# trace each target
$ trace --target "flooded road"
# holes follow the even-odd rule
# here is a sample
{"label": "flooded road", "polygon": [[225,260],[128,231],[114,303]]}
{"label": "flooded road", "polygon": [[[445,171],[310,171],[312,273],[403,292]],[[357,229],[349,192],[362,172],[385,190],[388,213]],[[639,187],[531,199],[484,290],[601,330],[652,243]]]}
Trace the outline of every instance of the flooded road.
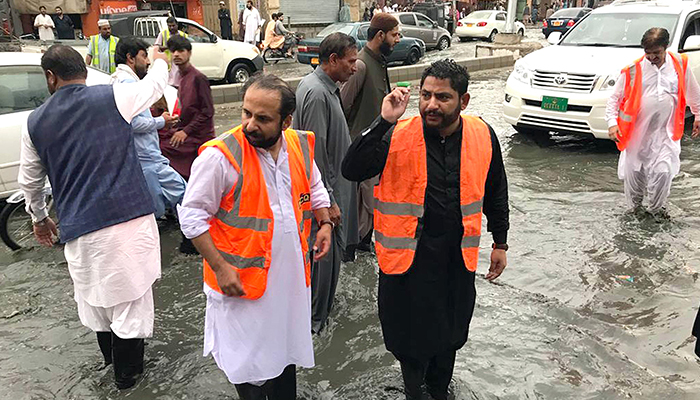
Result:
{"label": "flooded road", "polygon": [[[674,182],[670,200],[671,222],[659,224],[648,219],[639,219],[626,212],[621,182],[616,177],[617,154],[611,144],[580,136],[535,137],[519,135],[499,117],[504,85],[509,69],[473,73],[470,89],[472,99],[466,113],[480,115],[496,129],[503,150],[510,186],[511,218],[509,265],[496,285],[477,278],[477,303],[467,345],[458,353],[453,382],[458,399],[700,399],[700,364],[693,353],[690,331],[700,297],[698,277],[700,250],[700,143],[684,139],[681,173]],[[211,358],[202,357],[204,309],[200,260],[177,253],[179,234],[175,226],[162,225],[163,277],[155,286],[156,329],[146,348],[146,378],[134,389],[120,394],[113,387],[111,369],[99,370],[101,359],[93,333],[80,326],[66,264],[59,249],[32,248],[13,254],[0,249],[0,399],[236,399],[235,390]],[[374,257],[363,253],[356,262],[343,265],[334,310],[328,328],[315,341],[317,367],[299,372],[299,399],[403,399],[399,366],[383,346],[376,307],[377,265]],[[217,106],[216,132],[222,132],[240,122],[240,104]],[[478,273],[481,277],[488,268],[490,238],[484,237]],[[414,92],[409,114],[417,114],[417,98]]]}

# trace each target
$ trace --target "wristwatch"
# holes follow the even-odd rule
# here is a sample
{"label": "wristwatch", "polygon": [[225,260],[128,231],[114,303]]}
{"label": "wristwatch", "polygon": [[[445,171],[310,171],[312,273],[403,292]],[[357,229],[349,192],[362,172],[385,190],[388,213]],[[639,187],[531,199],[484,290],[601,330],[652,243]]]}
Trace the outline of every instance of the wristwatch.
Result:
{"label": "wristwatch", "polygon": [[499,244],[493,243],[492,246],[493,249],[498,249],[506,251],[508,251],[509,247],[508,244]]}
{"label": "wristwatch", "polygon": [[323,221],[319,221],[318,224],[318,225],[320,229],[323,225],[327,225],[326,224],[331,226],[331,230],[333,230],[335,228],[335,224],[330,220],[321,220]]}

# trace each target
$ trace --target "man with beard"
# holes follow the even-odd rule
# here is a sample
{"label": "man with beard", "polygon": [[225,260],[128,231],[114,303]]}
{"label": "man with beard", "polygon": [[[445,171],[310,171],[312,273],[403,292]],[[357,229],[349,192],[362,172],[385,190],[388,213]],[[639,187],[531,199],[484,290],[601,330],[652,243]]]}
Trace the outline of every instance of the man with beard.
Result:
{"label": "man with beard", "polygon": [[113,363],[117,388],[123,389],[133,386],[143,371],[144,338],[152,336],[154,320],[153,284],[160,276],[160,246],[158,228],[153,214],[154,209],[135,149],[130,121],[163,95],[167,82],[166,55],[155,51],[154,64],[147,76],[136,83],[86,86],[87,68],[80,54],[69,46],[53,45],[42,56],[41,63],[51,97],[30,114],[23,132],[18,182],[25,196],[26,210],[32,216],[34,234],[41,245],[52,246],[57,232],[55,222],[49,217],[43,191],[47,176],[50,181],[57,214],[61,224],[60,241],[65,243],[64,254],[74,286],[74,298],[81,323],[97,333],[97,341],[107,364]]}
{"label": "man with beard", "polygon": [[[245,83],[241,125],[206,143],[194,164],[183,204],[178,208],[183,233],[191,239],[204,258],[204,288],[207,298],[204,339],[204,355],[211,354],[243,400],[296,400],[296,366],[313,367],[314,359],[311,333],[310,264],[312,257],[316,262],[329,252],[333,225],[328,216],[329,198],[314,158],[314,134],[289,129],[295,107],[295,94],[286,83],[272,74],[256,74]],[[319,228],[314,245],[310,246],[308,241],[314,214]]]}
{"label": "man with beard", "polygon": [[37,15],[34,21],[34,26],[38,31],[40,41],[52,41],[55,39],[53,29],[55,26],[53,19],[45,12],[47,11],[45,6],[39,6],[40,14]]}
{"label": "man with beard", "polygon": [[220,25],[221,34],[222,38],[228,40],[233,40],[232,29],[232,23],[231,19],[230,10],[226,6],[226,4],[223,0],[219,2],[218,19],[219,17]]}
{"label": "man with beard", "polygon": [[[391,54],[395,46],[400,40],[398,20],[389,13],[378,13],[372,18],[368,32],[368,41],[359,53],[356,65],[357,72],[341,88],[341,98],[349,126],[351,140],[357,138],[361,130],[367,127],[379,115],[383,98],[390,92],[390,82],[388,77],[386,57]],[[371,179],[364,182],[360,182],[358,192],[358,217],[360,244],[349,242],[344,259],[349,260],[354,259],[355,248],[365,251],[371,251],[374,201],[373,189],[376,183],[376,179]]]}
{"label": "man with beard", "polygon": [[245,32],[244,37],[244,42],[254,45],[258,42],[258,31],[262,23],[260,15],[257,9],[253,6],[253,2],[249,0],[247,2],[246,8],[243,13],[242,18],[243,23]]}
{"label": "man with beard", "polygon": [[296,95],[296,109],[293,120],[294,128],[314,132],[316,140],[315,149],[316,160],[331,200],[330,218],[337,228],[334,232],[330,256],[320,263],[314,263],[312,270],[312,330],[318,333],[324,326],[332,308],[340,269],[342,253],[347,243],[357,243],[358,239],[357,218],[356,185],[343,178],[340,171],[342,160],[351,142],[340,98],[340,92],[336,83],[347,81],[355,71],[358,51],[355,39],[346,34],[338,32],[329,35],[321,42],[319,52],[320,66],[300,81]]}
{"label": "man with beard", "polygon": [[88,51],[86,57],[86,64],[90,65],[110,74],[116,70],[116,63],[114,58],[117,44],[119,39],[111,34],[111,25],[109,20],[102,19],[98,21],[99,30],[99,34],[90,37],[88,45]]}
{"label": "man with beard", "polygon": [[74,29],[74,24],[70,17],[66,16],[60,6],[55,7],[56,16],[53,18],[56,29],[58,39],[67,40],[75,40]]}
{"label": "man with beard", "polygon": [[[134,141],[139,161],[147,183],[156,210],[155,214],[156,218],[162,217],[167,209],[173,209],[182,199],[185,189],[185,181],[169,164],[168,159],[163,156],[160,149],[158,130],[172,125],[177,122],[177,117],[172,117],[166,112],[160,116],[154,118],[149,110],[145,110],[132,119],[131,124],[134,134]],[[145,41],[132,37],[128,37],[121,40],[117,45],[115,59],[118,65],[116,72],[111,76],[110,84],[138,82],[146,76],[150,63],[147,53],[149,45]]]}
{"label": "man with beard", "polygon": [[476,117],[459,115],[469,103],[467,70],[451,60],[433,62],[423,73],[420,88],[419,116],[401,120],[409,100],[409,89],[397,88],[383,100],[381,114],[351,146],[342,166],[343,176],[354,181],[360,181],[382,174],[376,189],[375,233],[377,257],[381,271],[379,278],[379,314],[386,348],[400,361],[407,399],[421,399],[423,382],[433,398],[439,400],[447,399],[456,353],[466,342],[475,302],[475,276],[481,232],[482,210],[488,219],[488,230],[492,233],[494,243],[487,280],[497,279],[506,266],[507,232],[509,227],[508,190],[499,143],[493,130],[482,120]]}

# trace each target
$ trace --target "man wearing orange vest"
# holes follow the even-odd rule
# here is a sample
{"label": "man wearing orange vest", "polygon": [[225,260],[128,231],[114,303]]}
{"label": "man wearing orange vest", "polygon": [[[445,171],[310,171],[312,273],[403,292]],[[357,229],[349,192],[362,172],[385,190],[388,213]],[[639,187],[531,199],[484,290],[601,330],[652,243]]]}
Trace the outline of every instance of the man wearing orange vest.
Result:
{"label": "man wearing orange vest", "polygon": [[665,28],[650,28],[643,36],[641,43],[646,55],[623,70],[608,101],[606,112],[610,138],[615,141],[621,152],[618,167],[618,177],[624,181],[624,191],[628,204],[639,215],[644,214],[643,201],[647,196],[647,210],[658,222],[668,218],[666,207],[672,181],[680,168],[681,139],[683,135],[686,104],[696,117],[693,126],[692,137],[697,137],[700,132],[700,88],[688,66],[688,56],[667,52],[669,33]]}
{"label": "man wearing orange vest", "polygon": [[[329,197],[314,159],[314,133],[289,129],[296,104],[294,93],[284,81],[271,74],[253,76],[245,85],[241,125],[204,144],[194,164],[182,205],[178,209],[182,231],[194,244],[204,258],[204,291],[207,297],[204,337],[204,355],[211,354],[243,400],[264,399],[296,399],[296,366],[312,367],[314,363],[311,323],[310,264],[312,258],[317,261],[329,252],[333,225],[328,215]],[[317,223],[319,227],[314,245],[310,248],[308,241],[312,223]]]}
{"label": "man wearing orange vest", "polygon": [[420,89],[419,116],[401,120],[409,100],[409,89],[397,88],[384,98],[380,116],[350,147],[342,166],[343,175],[351,181],[361,181],[381,174],[375,193],[374,226],[377,258],[380,267],[379,284],[379,314],[386,348],[400,361],[407,399],[422,399],[422,384],[426,384],[431,397],[440,400],[447,399],[457,350],[466,343],[475,303],[475,277],[481,233],[482,212],[486,214],[494,242],[487,280],[492,281],[500,276],[506,266],[507,234],[509,227],[508,187],[499,144],[494,131],[480,118],[460,115],[469,103],[467,70],[448,59],[435,62],[423,72]]}

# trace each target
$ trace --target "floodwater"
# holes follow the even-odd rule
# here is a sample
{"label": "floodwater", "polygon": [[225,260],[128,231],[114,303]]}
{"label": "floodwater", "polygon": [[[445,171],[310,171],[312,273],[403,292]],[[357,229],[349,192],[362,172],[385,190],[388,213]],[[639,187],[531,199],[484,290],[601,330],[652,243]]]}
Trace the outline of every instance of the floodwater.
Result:
{"label": "floodwater", "polygon": [[[500,105],[508,69],[474,73],[470,89],[473,98],[466,112],[480,115],[495,128],[503,149],[510,186],[511,220],[509,266],[495,285],[477,278],[478,297],[468,343],[458,353],[453,383],[457,399],[700,399],[700,364],[694,354],[690,331],[700,297],[700,287],[697,283],[700,253],[700,143],[684,140],[682,172],[674,182],[670,202],[671,221],[659,224],[649,219],[639,219],[626,212],[621,184],[616,177],[617,154],[609,144],[581,136],[531,137],[518,134],[500,119]],[[120,393],[113,387],[111,369],[99,369],[101,358],[93,333],[80,325],[72,295],[72,285],[60,249],[33,248],[12,254],[3,249],[0,258],[0,399],[215,399],[236,398],[235,390],[211,358],[202,358],[203,326],[205,307],[199,258],[180,255],[176,249],[180,236],[174,226],[162,226],[163,277],[155,286],[156,332],[146,347],[146,377],[136,388]],[[299,399],[402,399],[399,366],[384,348],[377,316],[377,265],[374,257],[363,253],[356,262],[343,265],[334,311],[328,328],[315,341],[317,367],[299,372]],[[222,132],[240,121],[240,105],[217,106],[217,132]],[[478,277],[488,271],[489,238],[483,238]],[[417,114],[415,92],[409,114]]]}

